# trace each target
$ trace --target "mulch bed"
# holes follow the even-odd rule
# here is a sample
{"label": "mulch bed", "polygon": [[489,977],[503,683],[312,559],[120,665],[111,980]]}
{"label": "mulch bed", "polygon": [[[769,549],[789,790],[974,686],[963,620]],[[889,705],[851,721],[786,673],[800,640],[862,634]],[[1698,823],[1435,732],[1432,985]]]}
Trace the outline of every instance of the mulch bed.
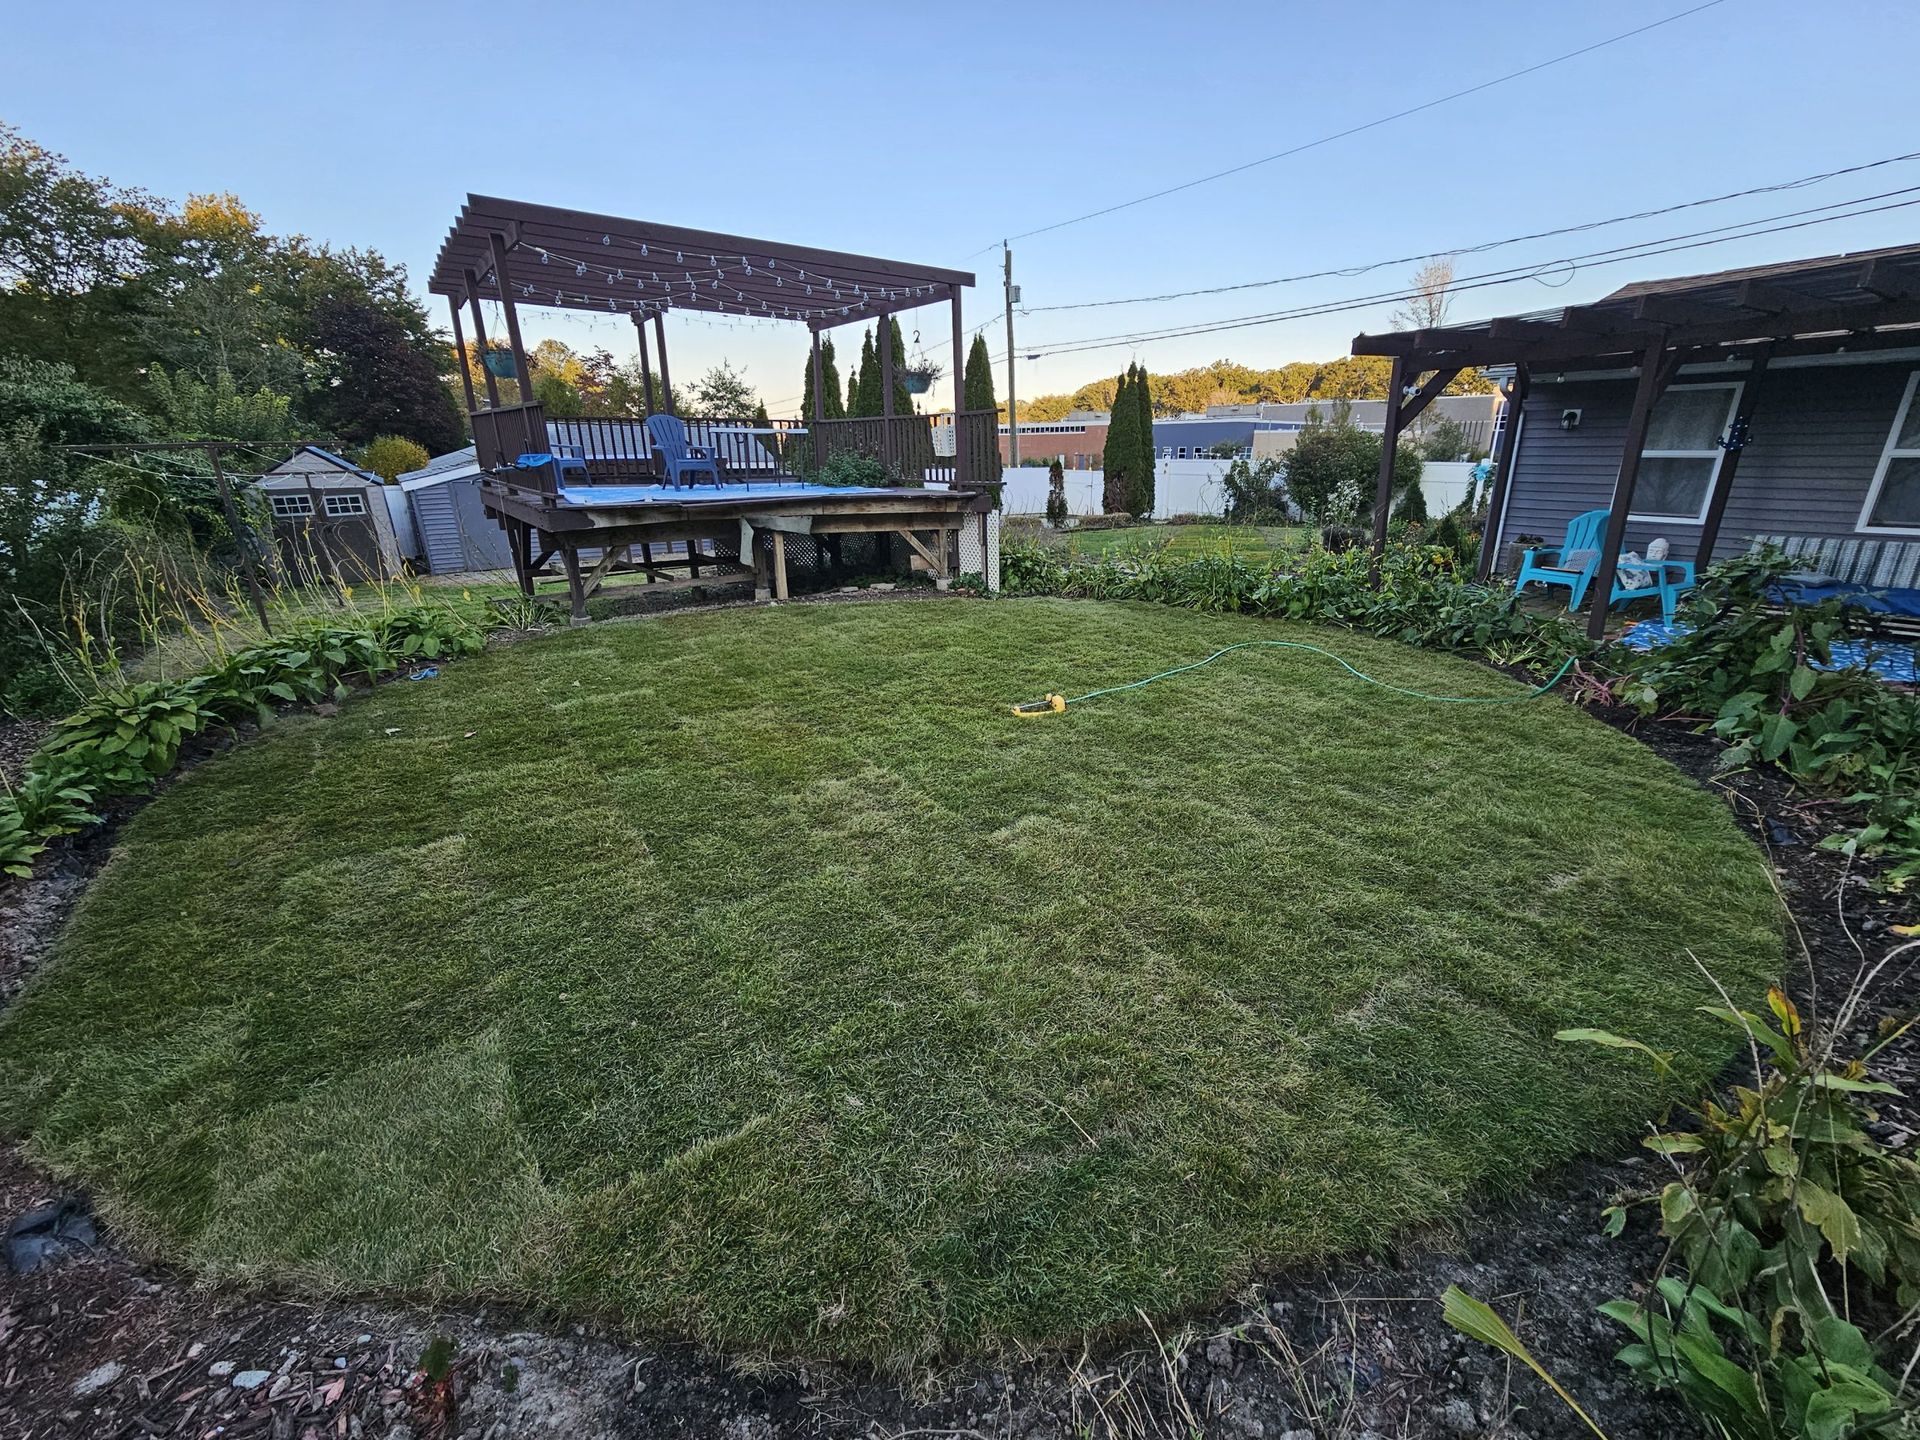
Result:
{"label": "mulch bed", "polygon": [[[1614,1193],[1657,1186],[1658,1161],[1635,1149],[1560,1169],[1516,1196],[1487,1199],[1449,1229],[1404,1238],[1389,1253],[1267,1275],[1214,1312],[1109,1337],[1083,1351],[1010,1356],[916,1374],[713,1356],[684,1343],[637,1343],[583,1328],[537,1330],[526,1315],[313,1301],[207,1288],[106,1242],[96,1251],[25,1277],[0,1269],[0,1437],[360,1437],[419,1440],[435,1437],[720,1435],[745,1440],[776,1436],[1225,1436],[1256,1440],[1405,1436],[1577,1437],[1590,1433],[1521,1367],[1460,1337],[1442,1323],[1437,1296],[1454,1282],[1497,1307],[1615,1440],[1646,1440],[1689,1432],[1683,1411],[1637,1388],[1611,1358],[1625,1336],[1592,1310],[1601,1299],[1635,1292],[1660,1250],[1643,1219],[1615,1242],[1599,1236],[1597,1213]],[[1920,908],[1874,889],[1871,868],[1816,845],[1845,819],[1840,808],[1767,773],[1718,775],[1718,744],[1681,724],[1596,711],[1714,791],[1767,852],[1807,953],[1788,981],[1802,1005],[1838,996]],[[18,991],[110,848],[117,820],[72,848],[49,853],[33,881],[0,888],[0,1004]],[[8,1219],[63,1193],[10,1148],[0,1150],[0,1219]],[[1888,979],[1860,1028],[1920,1000],[1917,978],[1906,970]],[[1883,1135],[1907,1144],[1920,1120],[1906,1099],[1882,1108]],[[1920,1063],[1909,1048],[1878,1067],[1903,1088],[1920,1090]],[[446,1369],[419,1369],[436,1336],[451,1341]]]}

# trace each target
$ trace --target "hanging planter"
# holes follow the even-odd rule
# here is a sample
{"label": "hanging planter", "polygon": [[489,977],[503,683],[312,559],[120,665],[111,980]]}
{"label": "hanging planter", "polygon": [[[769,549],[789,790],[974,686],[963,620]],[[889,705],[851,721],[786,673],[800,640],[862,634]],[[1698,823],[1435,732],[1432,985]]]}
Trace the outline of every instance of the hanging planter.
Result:
{"label": "hanging planter", "polygon": [[910,395],[926,394],[943,372],[942,367],[927,362],[907,365],[902,372],[903,385]]}
{"label": "hanging planter", "polygon": [[484,354],[483,361],[486,371],[497,378],[513,379],[517,378],[514,359],[510,350],[494,348],[490,348]]}

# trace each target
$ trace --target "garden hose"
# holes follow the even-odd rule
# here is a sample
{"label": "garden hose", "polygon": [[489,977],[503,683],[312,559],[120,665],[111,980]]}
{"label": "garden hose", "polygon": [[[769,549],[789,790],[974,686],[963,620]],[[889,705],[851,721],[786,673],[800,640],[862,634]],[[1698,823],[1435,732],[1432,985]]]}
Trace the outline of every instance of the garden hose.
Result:
{"label": "garden hose", "polygon": [[1553,689],[1576,663],[1571,655],[1548,681],[1519,696],[1481,697],[1436,695],[1391,684],[1366,675],[1336,653],[1306,642],[1261,640],[1236,643],[1215,651],[1204,659],[1125,684],[1099,689],[1068,699],[1057,694],[1011,706],[1013,715],[1026,718],[1062,713],[1068,706],[1131,690],[1202,668],[1233,652],[1253,648],[1266,648],[1303,650],[1329,658],[1359,680],[1398,694],[1435,703],[1498,705],[1521,703],[1539,698]]}

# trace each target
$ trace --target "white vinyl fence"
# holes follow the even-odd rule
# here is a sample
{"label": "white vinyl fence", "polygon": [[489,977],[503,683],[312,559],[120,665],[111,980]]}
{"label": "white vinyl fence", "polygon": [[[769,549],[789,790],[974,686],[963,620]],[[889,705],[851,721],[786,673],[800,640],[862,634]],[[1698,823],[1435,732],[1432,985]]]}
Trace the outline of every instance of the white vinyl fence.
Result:
{"label": "white vinyl fence", "polygon": [[[1156,462],[1154,516],[1162,520],[1175,515],[1223,516],[1227,503],[1223,479],[1230,462],[1223,459],[1174,460],[1162,459]],[[1420,480],[1429,515],[1437,518],[1459,504],[1466,493],[1474,467],[1471,462],[1426,462]],[[1037,467],[1019,467],[1003,471],[1004,513],[1015,516],[1044,514],[1048,489],[1048,470]],[[1101,470],[1066,470],[1063,474],[1069,515],[1094,516],[1101,513],[1104,477]]]}

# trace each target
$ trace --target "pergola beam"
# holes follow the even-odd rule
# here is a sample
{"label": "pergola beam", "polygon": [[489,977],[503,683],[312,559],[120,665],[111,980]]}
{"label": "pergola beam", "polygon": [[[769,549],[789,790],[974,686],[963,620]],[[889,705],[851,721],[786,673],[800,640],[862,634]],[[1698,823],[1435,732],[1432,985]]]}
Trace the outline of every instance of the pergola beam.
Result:
{"label": "pergola beam", "polygon": [[1670,361],[1664,336],[1655,338],[1643,353],[1599,561],[1598,569],[1589,592],[1588,636],[1596,642],[1604,637],[1621,547],[1634,496],[1643,451],[1656,404],[1677,369],[1677,354]]}

